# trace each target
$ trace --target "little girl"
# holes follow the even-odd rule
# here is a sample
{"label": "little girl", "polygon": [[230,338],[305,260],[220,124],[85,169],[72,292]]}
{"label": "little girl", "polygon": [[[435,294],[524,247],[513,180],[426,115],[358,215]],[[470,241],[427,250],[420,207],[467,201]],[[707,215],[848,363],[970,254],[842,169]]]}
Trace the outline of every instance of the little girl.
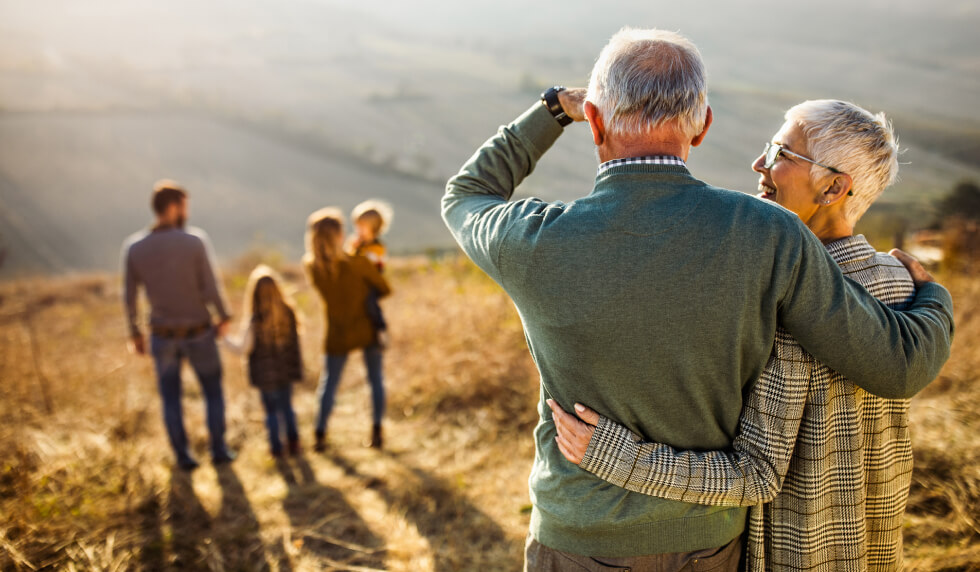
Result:
{"label": "little girl", "polygon": [[281,457],[283,453],[279,425],[280,417],[284,425],[290,455],[296,455],[299,451],[299,440],[294,411],[291,404],[292,384],[302,379],[303,371],[296,316],[294,311],[278,285],[281,281],[272,269],[260,264],[250,275],[245,294],[241,340],[237,344],[229,341],[231,345],[247,356],[247,371],[250,382],[260,390],[262,402],[266,412],[266,423],[272,457]]}

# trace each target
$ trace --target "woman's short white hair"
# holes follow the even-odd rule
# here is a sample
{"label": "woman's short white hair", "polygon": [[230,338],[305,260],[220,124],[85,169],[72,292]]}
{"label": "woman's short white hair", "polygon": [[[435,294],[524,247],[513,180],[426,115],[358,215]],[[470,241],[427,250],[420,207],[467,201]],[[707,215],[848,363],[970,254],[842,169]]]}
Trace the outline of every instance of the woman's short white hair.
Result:
{"label": "woman's short white hair", "polygon": [[703,131],[708,103],[706,73],[700,53],[694,44],[676,32],[652,29],[635,29],[626,27],[616,33],[602,50],[592,71],[586,98],[598,108],[607,130],[612,133],[631,134],[649,133],[666,122],[677,119],[680,135],[692,138]]}
{"label": "woman's short white hair", "polygon": [[[853,195],[846,201],[844,215],[851,224],[855,224],[882,192],[896,180],[898,172],[898,142],[891,125],[883,113],[874,114],[850,102],[824,99],[806,101],[791,108],[785,113],[785,119],[799,125],[805,137],[810,158],[835,168],[851,176]],[[811,177],[826,173],[826,169],[812,165]]]}

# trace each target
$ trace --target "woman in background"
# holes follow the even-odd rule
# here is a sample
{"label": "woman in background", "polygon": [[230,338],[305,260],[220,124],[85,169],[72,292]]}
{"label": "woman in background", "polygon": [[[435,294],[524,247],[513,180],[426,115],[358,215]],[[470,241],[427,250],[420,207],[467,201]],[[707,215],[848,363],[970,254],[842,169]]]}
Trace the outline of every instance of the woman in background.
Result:
{"label": "woman in background", "polygon": [[303,262],[309,280],[322,298],[325,308],[327,331],[324,347],[324,365],[318,389],[319,407],[315,429],[315,449],[320,452],[326,449],[326,435],[327,423],[334,404],[335,394],[350,352],[357,349],[362,349],[368,379],[371,387],[373,415],[370,447],[381,449],[383,443],[382,422],[385,406],[382,367],[382,350],[378,343],[378,333],[368,314],[367,301],[372,288],[380,298],[391,293],[391,289],[374,265],[366,257],[344,253],[344,220],[340,209],[329,207],[312,213],[307,222],[307,250]]}

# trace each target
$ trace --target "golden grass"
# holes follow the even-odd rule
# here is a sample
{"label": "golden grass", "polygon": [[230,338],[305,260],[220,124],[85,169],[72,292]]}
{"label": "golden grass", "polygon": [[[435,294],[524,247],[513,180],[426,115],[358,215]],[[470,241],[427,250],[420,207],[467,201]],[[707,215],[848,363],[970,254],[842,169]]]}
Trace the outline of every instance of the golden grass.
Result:
{"label": "golden grass", "polygon": [[[262,410],[256,392],[246,384],[237,356],[225,356],[228,441],[241,454],[234,464],[216,469],[207,464],[190,475],[172,469],[150,360],[127,355],[117,279],[98,276],[0,283],[0,569],[157,570],[180,568],[218,570],[519,570],[528,517],[527,476],[533,454],[531,434],[539,388],[515,310],[501,290],[466,261],[398,260],[389,271],[397,295],[385,306],[394,339],[385,359],[389,400],[385,453],[363,448],[370,428],[369,393],[357,355],[349,364],[330,426],[331,449],[321,456],[310,451],[322,328],[320,305],[297,271],[287,272],[302,317],[307,378],[294,397],[305,455],[276,463],[268,456]],[[953,357],[938,380],[913,402],[916,469],[907,520],[907,556],[913,568],[925,570],[980,569],[980,434],[977,420],[980,392],[975,386],[980,365],[980,279],[946,276],[957,303],[957,331]],[[200,393],[191,374],[185,377],[185,421],[196,453],[206,462],[206,434]],[[238,268],[227,280],[234,310],[238,312],[242,282]]]}

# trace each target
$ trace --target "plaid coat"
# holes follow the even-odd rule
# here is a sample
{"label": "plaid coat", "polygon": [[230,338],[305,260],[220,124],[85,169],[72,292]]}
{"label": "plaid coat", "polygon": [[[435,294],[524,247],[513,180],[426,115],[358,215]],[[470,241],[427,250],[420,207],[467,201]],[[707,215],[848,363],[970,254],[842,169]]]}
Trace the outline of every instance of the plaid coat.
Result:
{"label": "plaid coat", "polygon": [[[681,451],[664,444],[643,442],[640,436],[602,417],[580,466],[611,483],[639,493],[694,503],[725,506],[751,506],[748,519],[747,554],[748,570],[872,571],[897,570],[902,564],[902,524],[912,471],[912,454],[908,428],[908,400],[884,399],[871,394],[816,361],[785,331],[779,330],[766,369],[747,396],[731,451]],[[914,285],[906,269],[893,257],[876,252],[861,235],[842,239],[827,246],[830,253],[846,275],[863,285],[870,293],[893,308],[904,309],[914,297]]]}

